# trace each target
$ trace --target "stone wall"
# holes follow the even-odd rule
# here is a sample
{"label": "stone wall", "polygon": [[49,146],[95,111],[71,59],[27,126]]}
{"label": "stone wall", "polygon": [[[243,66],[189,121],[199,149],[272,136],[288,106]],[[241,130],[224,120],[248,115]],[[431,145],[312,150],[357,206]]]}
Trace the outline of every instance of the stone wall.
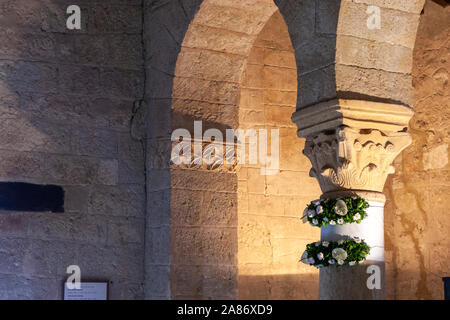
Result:
{"label": "stone wall", "polygon": [[413,140],[413,144],[398,157],[395,164],[396,174],[390,177],[384,191],[388,198],[386,206],[385,225],[388,299],[443,299],[444,294],[442,277],[449,277],[450,241],[448,235],[450,224],[448,217],[448,202],[450,191],[449,179],[450,173],[448,146],[450,142],[449,130],[450,122],[450,87],[449,83],[450,65],[450,7],[444,8],[431,1],[427,1],[420,23],[414,52],[413,73],[414,96],[415,100],[414,108],[415,114],[410,123],[410,130]]}
{"label": "stone wall", "polygon": [[0,211],[0,299],[61,299],[63,280],[67,277],[66,268],[70,265],[80,265],[82,279],[105,279],[111,281],[111,299],[134,299],[143,297],[144,221],[145,187],[143,151],[141,143],[134,141],[129,133],[134,100],[142,99],[144,83],[141,39],[142,27],[141,0],[75,1],[82,9],[82,31],[66,29],[66,7],[74,1],[40,0],[2,0],[0,4],[0,130],[0,180],[61,185],[65,192],[65,213]]}
{"label": "stone wall", "polygon": [[320,197],[320,189],[318,183],[309,176],[310,162],[301,152],[304,146],[304,140],[297,137],[295,124],[291,120],[297,101],[297,72],[295,56],[285,21],[278,10],[268,21],[258,36],[249,55],[241,81],[239,117],[239,129],[266,129],[268,133],[267,151],[271,150],[271,130],[279,130],[280,162],[279,172],[273,175],[261,175],[261,168],[269,167],[260,163],[252,165],[247,163],[238,169],[238,286],[240,299],[318,299],[318,274],[317,270],[298,262],[303,248],[320,237],[319,229],[303,224],[300,218],[306,204]]}
{"label": "stone wall", "polygon": [[[318,239],[318,230],[301,224],[299,217],[305,204],[319,195],[318,186],[307,174],[311,164],[301,153],[304,141],[297,138],[289,116],[294,110],[329,99],[342,98],[410,102],[410,70],[415,31],[423,0],[405,1],[359,0],[275,0],[188,0],[176,1],[142,0],[76,1],[82,8],[82,31],[70,31],[65,28],[68,0],[3,0],[0,5],[0,180],[61,185],[65,192],[65,213],[0,212],[0,298],[59,299],[67,266],[80,265],[83,279],[111,279],[111,298],[131,299],[146,298],[317,298],[317,271],[296,263],[305,244]],[[389,197],[386,209],[386,239],[389,298],[442,298],[442,276],[448,276],[448,220],[443,217],[448,190],[448,66],[449,11],[429,2],[421,21],[414,54],[415,116],[410,125],[414,143],[396,162],[397,174],[389,180],[384,193]],[[178,128],[192,129],[194,120],[202,120],[204,128],[280,128],[281,170],[276,176],[260,176],[260,166],[242,166],[239,171],[170,167],[171,131]],[[367,5],[380,5],[384,23],[383,30],[365,30]],[[138,134],[148,115],[149,124],[141,142],[134,140],[129,132]],[[143,99],[147,102],[138,110],[134,102]],[[297,91],[296,74],[300,85]]]}

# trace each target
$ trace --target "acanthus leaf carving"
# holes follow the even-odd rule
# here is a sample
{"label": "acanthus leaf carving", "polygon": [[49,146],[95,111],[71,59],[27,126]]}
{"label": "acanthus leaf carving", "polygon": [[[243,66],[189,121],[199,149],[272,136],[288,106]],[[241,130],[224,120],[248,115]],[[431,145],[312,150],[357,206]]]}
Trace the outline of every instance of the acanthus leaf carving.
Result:
{"label": "acanthus leaf carving", "polygon": [[322,132],[314,136],[307,137],[304,153],[310,160],[312,164],[311,175],[317,178],[324,193],[343,190],[350,190],[354,189],[381,192],[384,186],[387,176],[393,172],[392,163],[396,156],[412,142],[409,134],[404,132],[393,132],[385,133],[379,130],[373,129],[357,130],[346,126],[342,126],[333,131]]}

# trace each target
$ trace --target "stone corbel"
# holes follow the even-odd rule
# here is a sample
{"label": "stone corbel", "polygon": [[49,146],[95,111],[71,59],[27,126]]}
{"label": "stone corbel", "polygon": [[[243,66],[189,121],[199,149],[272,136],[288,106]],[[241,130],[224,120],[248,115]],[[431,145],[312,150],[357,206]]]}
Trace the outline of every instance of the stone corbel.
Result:
{"label": "stone corbel", "polygon": [[325,197],[330,196],[339,196],[358,193],[371,200],[383,201],[384,197],[381,193],[388,175],[395,172],[392,166],[393,160],[407,147],[411,144],[411,138],[407,130],[408,123],[413,114],[412,109],[403,105],[354,100],[340,100],[336,99],[301,109],[293,114],[292,120],[297,124],[299,137],[306,138],[304,153],[311,161],[312,167],[310,174],[318,180]]}

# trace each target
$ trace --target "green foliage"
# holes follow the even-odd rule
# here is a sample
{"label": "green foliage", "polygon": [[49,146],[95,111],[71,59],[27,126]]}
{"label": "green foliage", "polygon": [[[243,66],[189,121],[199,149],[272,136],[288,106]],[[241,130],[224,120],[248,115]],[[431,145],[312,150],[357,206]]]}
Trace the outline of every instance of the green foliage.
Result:
{"label": "green foliage", "polygon": [[[360,197],[347,197],[349,198],[329,199],[322,201],[314,201],[309,204],[305,210],[303,218],[305,218],[312,226],[323,227],[329,225],[341,225],[351,223],[360,223],[367,215],[366,209],[369,207],[369,203]],[[348,212],[344,215],[337,214],[336,205],[340,199],[345,203]],[[320,205],[323,211],[320,213]],[[342,205],[342,202],[338,203]]]}
{"label": "green foliage", "polygon": [[[312,265],[319,268],[334,265],[338,266],[345,265],[356,265],[365,260],[370,251],[370,248],[365,241],[356,238],[354,239],[348,239],[335,242],[327,242],[325,241],[308,244],[304,255],[300,261],[304,263]],[[339,261],[333,257],[333,249],[340,248],[346,251],[347,257],[339,265]],[[318,256],[320,254],[324,255],[321,261]],[[314,258],[314,261],[310,260]]]}

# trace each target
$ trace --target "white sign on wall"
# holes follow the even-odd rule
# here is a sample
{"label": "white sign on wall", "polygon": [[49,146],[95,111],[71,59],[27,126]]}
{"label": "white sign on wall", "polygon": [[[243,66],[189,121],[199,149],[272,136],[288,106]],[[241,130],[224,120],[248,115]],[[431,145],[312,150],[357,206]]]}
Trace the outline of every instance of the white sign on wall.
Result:
{"label": "white sign on wall", "polygon": [[79,289],[74,288],[70,289],[67,282],[64,285],[64,289],[63,300],[108,300],[108,282],[81,282]]}

